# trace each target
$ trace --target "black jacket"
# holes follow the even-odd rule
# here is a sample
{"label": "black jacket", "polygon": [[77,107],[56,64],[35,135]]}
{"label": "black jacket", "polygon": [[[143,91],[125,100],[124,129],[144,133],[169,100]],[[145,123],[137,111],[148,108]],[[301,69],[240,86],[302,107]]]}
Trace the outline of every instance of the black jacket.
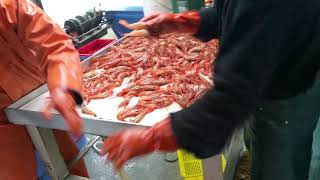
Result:
{"label": "black jacket", "polygon": [[201,27],[196,36],[204,41],[216,38],[220,39],[220,51],[215,63],[214,81],[215,87],[190,107],[171,115],[173,130],[177,138],[178,143],[184,148],[194,153],[202,159],[219,153],[223,147],[227,138],[231,135],[235,127],[242,123],[252,111],[256,109],[262,101],[273,99],[284,99],[302,93],[312,86],[315,75],[320,65],[320,0],[314,0],[304,1],[300,0],[216,0],[215,7],[207,9],[201,11]]}

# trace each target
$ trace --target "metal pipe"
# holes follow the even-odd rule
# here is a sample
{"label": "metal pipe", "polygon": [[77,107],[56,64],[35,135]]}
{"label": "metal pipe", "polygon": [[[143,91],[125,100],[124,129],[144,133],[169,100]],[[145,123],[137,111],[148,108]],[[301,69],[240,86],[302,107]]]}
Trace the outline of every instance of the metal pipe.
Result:
{"label": "metal pipe", "polygon": [[84,156],[93,145],[94,144],[100,139],[100,136],[96,136],[96,137],[91,139],[89,142],[90,143],[87,143],[85,147],[83,147],[75,158],[70,161],[72,162],[69,162],[67,166],[70,171],[74,165]]}

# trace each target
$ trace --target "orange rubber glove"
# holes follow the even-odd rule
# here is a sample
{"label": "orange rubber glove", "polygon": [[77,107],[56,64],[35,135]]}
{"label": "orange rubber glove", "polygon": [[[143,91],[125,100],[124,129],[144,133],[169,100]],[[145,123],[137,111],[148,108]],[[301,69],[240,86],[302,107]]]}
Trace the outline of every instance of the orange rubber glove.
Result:
{"label": "orange rubber glove", "polygon": [[46,118],[50,118],[51,114],[50,113],[53,109],[53,108],[57,110],[63,117],[69,129],[73,134],[77,136],[81,135],[82,131],[82,121],[79,115],[76,110],[76,105],[82,102],[81,96],[77,90],[81,89],[79,81],[79,75],[68,69],[68,62],[54,62],[48,64],[47,71],[48,77],[47,81],[50,94],[50,100],[48,104],[44,109],[43,113]]}
{"label": "orange rubber glove", "polygon": [[50,92],[50,100],[46,107],[44,108],[43,113],[43,114],[46,119],[50,119],[51,117],[51,112],[54,108],[55,109],[62,115],[70,131],[71,132],[77,137],[79,137],[82,133],[82,128],[83,124],[81,119],[75,108],[76,104],[74,99],[71,93],[66,89],[61,88],[57,88],[51,91]]}
{"label": "orange rubber glove", "polygon": [[114,163],[116,169],[120,169],[124,163],[134,157],[150,153],[156,151],[160,151],[169,152],[176,151],[178,147],[174,134],[171,127],[171,123],[170,119],[166,119],[156,124],[150,128],[130,128],[114,134],[109,137],[105,140],[103,148],[102,155],[109,153],[107,158]]}
{"label": "orange rubber glove", "polygon": [[200,16],[198,12],[196,11],[189,11],[185,12],[176,14],[169,13],[165,14],[157,14],[145,17],[138,22],[132,24],[128,24],[124,21],[120,21],[118,22],[126,27],[126,28],[134,30],[146,29],[152,34],[161,34],[174,32],[187,33],[195,34],[198,30],[200,26]]}

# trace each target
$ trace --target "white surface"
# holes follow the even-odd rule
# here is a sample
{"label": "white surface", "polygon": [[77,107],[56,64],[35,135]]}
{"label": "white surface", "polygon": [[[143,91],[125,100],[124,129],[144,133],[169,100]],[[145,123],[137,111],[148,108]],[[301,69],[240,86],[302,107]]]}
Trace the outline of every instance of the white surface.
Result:
{"label": "white surface", "polygon": [[73,18],[78,15],[83,14],[89,10],[93,10],[95,5],[96,5],[96,1],[90,0],[42,0],[42,4],[45,12],[51,17],[51,19],[60,25],[60,27],[63,27],[65,21],[69,19]]}
{"label": "white surface", "polygon": [[[113,120],[114,121],[118,121],[117,118],[117,113],[123,108],[119,109],[118,110],[118,105],[122,102],[123,98],[119,97],[113,97],[104,99],[97,100],[93,100],[89,103],[88,108],[93,111],[97,114],[98,118],[109,119]],[[175,111],[180,110],[180,106],[175,103],[170,106],[165,108],[159,109],[157,109],[150,113],[146,115],[142,121],[139,124],[147,126],[150,126],[164,119],[168,116],[170,112],[174,112]],[[81,116],[92,117],[87,115],[81,114]]]}
{"label": "white surface", "polygon": [[[117,121],[117,113],[125,108],[118,108],[118,105],[123,101],[123,97],[117,97],[116,94],[126,87],[128,79],[125,79],[123,83],[119,88],[115,88],[114,91],[113,96],[103,99],[97,100],[93,100],[87,105],[90,110],[94,111],[97,115],[99,117],[101,117],[105,119],[111,119]],[[158,122],[164,119],[168,116],[170,112],[173,112],[181,109],[179,105],[175,103],[174,103],[168,107],[154,110],[154,111],[146,115],[139,124],[150,126],[157,122]],[[138,102],[139,98],[140,97],[133,97],[128,105],[128,107],[133,107]]]}
{"label": "white surface", "polygon": [[[118,110],[118,105],[122,102],[123,98],[121,97],[117,97],[116,94],[118,92],[122,89],[126,87],[126,79],[121,87],[114,90],[114,95],[105,99],[93,100],[87,105],[90,110],[94,111],[97,115],[97,117],[81,113],[80,107],[78,110],[80,116],[103,121],[109,121],[122,122],[117,119],[117,114],[122,108]],[[161,109],[157,109],[150,113],[146,115],[143,119],[139,124],[146,126],[151,126],[156,123],[164,119],[168,116],[170,112],[175,112],[181,109],[177,103],[174,103],[169,106]],[[49,92],[46,92],[28,103],[20,109],[25,110],[39,112],[44,108],[49,96]],[[134,106],[137,101],[140,98],[136,97],[131,99],[129,106]],[[57,114],[57,111],[51,113]]]}

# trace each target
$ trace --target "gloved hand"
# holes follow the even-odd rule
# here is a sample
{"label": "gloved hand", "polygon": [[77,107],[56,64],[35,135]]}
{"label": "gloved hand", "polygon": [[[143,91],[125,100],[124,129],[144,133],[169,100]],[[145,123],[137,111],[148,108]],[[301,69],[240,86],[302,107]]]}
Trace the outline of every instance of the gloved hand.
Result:
{"label": "gloved hand", "polygon": [[76,136],[80,136],[82,132],[82,121],[80,117],[75,108],[76,104],[74,99],[70,92],[66,89],[58,88],[55,89],[50,91],[50,100],[46,107],[44,108],[43,113],[43,114],[45,118],[50,119],[51,115],[50,111],[51,112],[55,108],[63,117],[71,132]]}
{"label": "gloved hand", "polygon": [[150,153],[155,151],[159,151],[170,152],[177,150],[178,146],[173,132],[171,126],[171,122],[169,117],[150,128],[130,128],[117,133],[108,137],[104,143],[102,155],[109,153],[107,158],[111,161],[115,163],[115,168],[118,169],[122,167],[124,163],[134,157]]}
{"label": "gloved hand", "polygon": [[53,108],[57,110],[63,117],[70,131],[76,136],[80,136],[82,132],[82,121],[79,115],[76,110],[76,104],[82,104],[82,99],[80,94],[81,88],[81,83],[82,75],[79,73],[81,69],[78,63],[72,62],[71,60],[68,62],[52,62],[48,64],[47,71],[47,82],[50,94],[50,100],[47,106],[43,110],[43,114],[47,119],[50,118],[50,113],[53,109]]}
{"label": "gloved hand", "polygon": [[193,34],[197,32],[200,26],[200,16],[198,12],[196,11],[189,11],[185,12],[176,14],[169,13],[165,14],[157,14],[145,17],[138,22],[137,23],[129,24],[124,21],[119,21],[119,23],[123,25],[129,29],[135,30],[146,29],[152,34],[161,34],[175,32],[185,33],[189,33]]}

